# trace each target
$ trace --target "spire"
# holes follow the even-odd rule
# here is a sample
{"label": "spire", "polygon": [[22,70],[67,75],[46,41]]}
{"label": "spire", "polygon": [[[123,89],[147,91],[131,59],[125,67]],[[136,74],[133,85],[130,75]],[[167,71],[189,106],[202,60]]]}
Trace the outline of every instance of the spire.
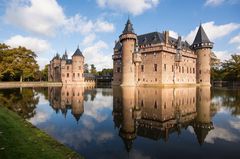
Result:
{"label": "spire", "polygon": [[78,47],[74,54],[72,55],[75,56],[80,56],[84,57],[82,53],[79,48],[79,44]]}
{"label": "spire", "polygon": [[62,57],[62,60],[67,60],[68,58],[67,50],[65,48],[65,52]]}
{"label": "spire", "polygon": [[179,36],[177,42],[177,50],[181,50],[182,48],[181,43],[182,39],[181,41],[181,36]]}
{"label": "spire", "polygon": [[124,29],[122,33],[125,34],[130,33],[134,33],[134,30],[131,22],[129,18],[128,19]]}
{"label": "spire", "polygon": [[206,47],[204,48],[208,47],[206,48],[211,48],[213,47],[213,43],[210,41],[203,28],[201,24],[200,24],[199,28],[193,43],[192,46],[193,48],[197,48],[195,49]]}

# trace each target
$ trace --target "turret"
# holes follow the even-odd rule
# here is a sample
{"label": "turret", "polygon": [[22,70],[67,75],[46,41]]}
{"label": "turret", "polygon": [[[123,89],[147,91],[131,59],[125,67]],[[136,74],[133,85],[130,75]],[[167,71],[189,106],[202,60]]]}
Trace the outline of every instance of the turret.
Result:
{"label": "turret", "polygon": [[196,79],[198,84],[205,85],[210,85],[210,59],[211,49],[213,48],[213,44],[208,38],[202,26],[203,25],[200,25],[197,33],[193,43],[191,47],[195,51],[197,55],[196,72]]}
{"label": "turret", "polygon": [[79,46],[73,55],[72,54],[72,59],[73,75],[72,80],[73,78],[73,82],[83,82],[84,80],[83,74],[84,68],[83,69],[84,63],[84,57],[82,53],[79,48]]}
{"label": "turret", "polygon": [[135,67],[133,59],[133,57],[135,49],[135,45],[137,40],[137,36],[134,32],[132,25],[132,24],[129,19],[128,20],[124,29],[122,33],[119,38],[120,38],[120,42],[122,43],[122,81],[121,86],[135,86]]}
{"label": "turret", "polygon": [[197,90],[196,97],[197,97],[196,101],[196,105],[197,115],[193,123],[193,127],[197,137],[199,144],[201,145],[203,144],[206,137],[210,130],[214,129],[213,124],[211,121],[211,116],[210,101],[211,103],[210,87],[198,87]]}
{"label": "turret", "polygon": [[181,62],[182,58],[181,49],[182,49],[181,40],[181,36],[179,36],[177,42],[177,51],[175,57],[175,62]]}
{"label": "turret", "polygon": [[123,140],[126,150],[129,152],[132,146],[133,142],[136,137],[136,121],[134,117],[134,111],[136,107],[135,104],[135,99],[136,95],[135,94],[136,90],[135,87],[123,87],[121,88],[122,96],[122,115],[123,113],[122,122],[122,126],[121,126],[119,134],[120,136]]}

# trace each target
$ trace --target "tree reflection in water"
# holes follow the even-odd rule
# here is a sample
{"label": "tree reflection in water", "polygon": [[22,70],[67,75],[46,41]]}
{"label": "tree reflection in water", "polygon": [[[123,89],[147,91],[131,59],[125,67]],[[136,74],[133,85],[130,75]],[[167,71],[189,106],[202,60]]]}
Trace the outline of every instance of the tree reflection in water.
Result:
{"label": "tree reflection in water", "polygon": [[35,108],[39,101],[39,94],[44,95],[45,99],[48,99],[51,107],[57,114],[60,113],[66,118],[67,113],[71,113],[75,118],[78,123],[84,112],[84,104],[90,101],[92,105],[100,103],[94,103],[99,94],[104,101],[104,97],[109,97],[113,96],[113,102],[112,113],[114,126],[118,131],[127,151],[130,151],[134,142],[138,136],[154,140],[162,140],[168,142],[171,134],[176,133],[179,135],[187,128],[192,127],[196,137],[196,139],[200,145],[203,143],[210,131],[214,129],[212,121],[213,116],[216,114],[220,107],[227,108],[232,114],[234,116],[240,115],[240,90],[227,90],[211,89],[207,87],[163,88],[155,88],[151,87],[147,88],[139,87],[114,87],[111,89],[103,89],[99,92],[94,87],[84,87],[66,85],[62,87],[36,88],[26,88],[4,89],[0,89],[0,105],[5,106],[15,111],[24,118],[27,119],[34,117],[35,113]]}
{"label": "tree reflection in water", "polygon": [[35,108],[39,101],[39,97],[35,96],[37,95],[37,93],[34,89],[30,88],[15,88],[11,89],[0,89],[0,106],[5,106],[12,110],[16,112],[25,119],[29,119],[33,117],[35,114]]}

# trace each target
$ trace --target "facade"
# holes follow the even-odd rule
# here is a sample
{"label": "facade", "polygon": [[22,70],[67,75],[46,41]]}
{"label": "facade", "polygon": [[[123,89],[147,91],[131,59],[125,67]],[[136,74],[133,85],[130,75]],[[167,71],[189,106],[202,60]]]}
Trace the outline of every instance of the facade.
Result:
{"label": "facade", "polygon": [[68,56],[66,50],[62,57],[62,59],[58,53],[50,62],[50,64],[48,68],[48,80],[54,82],[61,82],[64,84],[79,84],[90,83],[94,83],[94,81],[88,79],[87,81],[84,77],[84,57],[82,53],[78,47],[77,49],[74,54],[73,54],[71,59],[68,59]]}
{"label": "facade", "polygon": [[119,40],[115,42],[114,53],[112,57],[113,59],[113,85],[130,86],[152,85],[173,84],[189,84],[210,85],[210,60],[211,50],[213,47],[213,43],[208,38],[202,26],[200,25],[196,36],[192,45],[188,44],[186,41],[182,41],[180,36],[176,39],[169,36],[169,31],[164,31],[163,33],[155,32],[139,35],[135,34],[129,18],[122,33],[119,37]]}
{"label": "facade", "polygon": [[75,118],[77,122],[78,122],[80,118],[84,111],[84,101],[87,101],[87,96],[90,95],[91,97],[95,95],[88,92],[93,92],[93,86],[86,86],[88,87],[81,86],[65,85],[62,87],[49,87],[48,90],[48,96],[50,103],[51,107],[58,113],[60,112],[66,117],[67,114],[70,110],[71,112],[71,113]]}
{"label": "facade", "polygon": [[189,87],[183,88],[179,87],[175,88],[163,88],[161,89],[153,87],[113,87],[113,118],[115,126],[119,131],[119,135],[123,141],[127,150],[130,151],[134,141],[138,136],[155,140],[162,140],[167,142],[169,137],[176,132],[179,136],[183,130],[188,128],[189,126],[192,127],[196,135],[198,141],[200,145],[203,144],[206,137],[211,130],[214,129],[212,121],[212,117],[214,116],[216,110],[212,104],[211,106],[211,98],[210,87]]}

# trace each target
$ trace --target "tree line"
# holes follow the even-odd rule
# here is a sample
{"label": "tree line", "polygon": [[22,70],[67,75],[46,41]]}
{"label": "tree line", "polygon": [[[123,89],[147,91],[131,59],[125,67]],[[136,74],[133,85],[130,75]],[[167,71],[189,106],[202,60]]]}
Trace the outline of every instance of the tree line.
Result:
{"label": "tree line", "polygon": [[231,55],[231,58],[222,62],[220,62],[216,59],[212,59],[211,70],[211,80],[214,81],[240,81],[240,55],[234,54],[235,55]]}

